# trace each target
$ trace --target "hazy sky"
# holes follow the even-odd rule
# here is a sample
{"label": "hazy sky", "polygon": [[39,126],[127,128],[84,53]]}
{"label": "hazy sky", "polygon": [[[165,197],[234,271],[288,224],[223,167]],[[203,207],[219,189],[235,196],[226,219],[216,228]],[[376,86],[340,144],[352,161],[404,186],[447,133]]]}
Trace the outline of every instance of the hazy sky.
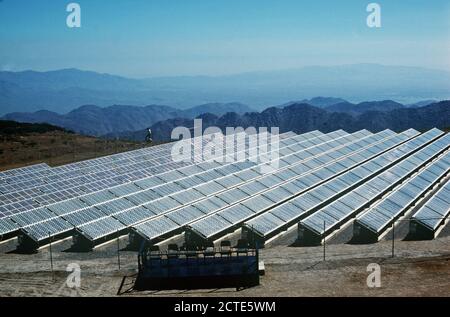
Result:
{"label": "hazy sky", "polygon": [[[26,69],[49,70],[72,67],[135,77],[148,77],[166,75],[216,75],[259,70],[294,68],[311,65],[331,65],[357,63],[376,63],[425,67],[450,70],[450,0],[393,0],[377,1],[382,7],[382,28],[372,30],[366,26],[366,7],[370,0],[315,1],[289,0],[82,0],[75,1],[59,0],[0,0],[0,69],[17,71]],[[80,3],[82,12],[82,28],[72,30],[66,26],[66,6],[71,2]]]}

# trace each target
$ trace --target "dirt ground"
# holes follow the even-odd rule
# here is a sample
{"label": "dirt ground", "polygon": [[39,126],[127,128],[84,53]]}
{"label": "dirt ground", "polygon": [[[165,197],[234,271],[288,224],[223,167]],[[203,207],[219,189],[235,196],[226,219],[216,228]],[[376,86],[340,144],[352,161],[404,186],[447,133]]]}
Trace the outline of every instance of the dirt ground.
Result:
{"label": "dirt ground", "polygon": [[52,166],[56,166],[112,154],[142,148],[144,144],[133,142],[129,142],[118,140],[106,140],[58,131],[37,134],[35,133],[23,136],[13,136],[0,139],[0,171],[44,162]]}
{"label": "dirt ground", "polygon": [[[262,250],[260,255],[265,264],[265,275],[261,277],[261,286],[239,291],[228,289],[184,291],[144,292],[131,291],[120,296],[229,296],[234,297],[259,296],[450,296],[450,237],[446,236],[430,241],[395,241],[395,257],[392,259],[392,241],[382,241],[376,244],[364,245],[334,244],[326,246],[325,253],[326,258],[323,262],[323,247],[314,247],[304,248],[279,245]],[[14,253],[15,240],[0,244],[0,296],[116,296],[123,277],[128,276],[125,280],[124,291],[132,287],[133,277],[137,270],[137,254],[133,252],[121,251],[120,256],[121,269],[118,268],[117,245],[115,241],[90,253],[73,253],[65,252],[71,245],[70,239],[52,246],[52,254],[54,270],[52,275],[49,248],[41,249],[38,254],[26,255]],[[367,267],[371,263],[378,263],[381,268],[381,288],[369,288],[365,282],[368,276]],[[69,274],[66,269],[69,263],[77,263],[81,269],[81,287],[77,289],[67,287],[66,281]],[[120,240],[120,248],[124,248],[127,243],[126,238]]]}

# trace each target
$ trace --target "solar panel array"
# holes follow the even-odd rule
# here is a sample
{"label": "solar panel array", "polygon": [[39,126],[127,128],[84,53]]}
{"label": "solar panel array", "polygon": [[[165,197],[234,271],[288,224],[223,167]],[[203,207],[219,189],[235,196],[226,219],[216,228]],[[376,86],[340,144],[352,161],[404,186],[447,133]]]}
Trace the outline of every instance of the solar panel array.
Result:
{"label": "solar panel array", "polygon": [[361,215],[356,218],[355,226],[358,226],[358,230],[356,230],[356,236],[363,235],[361,228],[367,229],[372,233],[378,237],[397,219],[416,202],[431,188],[435,185],[449,172],[450,162],[450,152],[448,152],[436,161],[432,163],[423,170],[403,184],[397,189],[383,198],[382,200]]}
{"label": "solar panel array", "polygon": [[[305,217],[321,206],[325,205],[361,183],[365,182],[387,166],[397,157],[402,153],[400,149],[405,148],[408,142],[373,159],[374,155],[370,148],[359,153],[370,160],[360,165],[355,165],[348,168],[343,174],[339,175],[335,174],[332,179],[314,188],[309,188],[303,193],[287,203],[282,204],[255,218],[245,224],[246,230],[251,230],[260,237],[259,242],[266,240],[277,233],[282,229],[288,227],[300,219]],[[310,217],[316,225],[317,222],[323,228],[323,222],[328,215],[319,214]],[[392,138],[383,142],[383,146],[387,148],[397,145]],[[411,136],[418,133],[407,133]],[[339,211],[343,210],[340,206]]]}
{"label": "solar panel array", "polygon": [[[268,213],[263,216],[254,218],[253,227],[259,220],[260,228],[266,227],[269,221],[278,218],[274,224],[279,224],[286,220],[287,214],[278,213],[276,206],[286,200],[294,198],[303,192],[307,191],[364,160],[365,158],[376,155],[397,143],[402,142],[409,137],[405,135],[414,135],[414,132],[408,131],[404,135],[387,137],[382,135],[374,136],[369,144],[361,142],[349,145],[341,149],[345,154],[351,148],[353,153],[349,155],[345,155],[341,158],[337,157],[333,160],[328,159],[331,164],[323,163],[317,166],[317,169],[306,169],[307,175],[300,175],[289,182],[281,184],[274,184],[274,189],[268,193],[263,193],[251,199],[257,201],[263,198],[268,198],[271,203],[264,205],[252,215],[248,212],[246,217],[240,217],[240,221],[253,217],[260,213],[273,208],[277,214],[274,218],[272,213]],[[195,234],[199,235],[205,239],[213,239],[226,233],[227,229],[233,228],[237,223],[232,219],[226,219],[229,223],[227,227],[220,226],[214,227],[214,220],[221,218],[226,218],[225,211],[195,223],[191,226]],[[311,195],[307,196],[306,195],[296,201],[301,201],[284,211],[289,212],[300,212],[307,204],[322,203],[323,196],[315,197]],[[286,193],[296,187],[295,194],[286,195]],[[230,212],[243,207],[241,206],[230,208]],[[271,193],[280,193],[280,191],[285,194],[271,196]],[[362,147],[360,153],[354,151],[358,149],[358,145]],[[326,159],[326,154],[317,158],[322,159]],[[347,181],[353,181],[353,179],[347,179]],[[245,206],[245,203],[240,204]]]}
{"label": "solar panel array", "polygon": [[429,230],[433,238],[435,233],[439,227],[450,214],[450,183],[448,179],[444,186],[413,215],[412,218],[414,221]]}
{"label": "solar panel array", "polygon": [[[448,134],[434,142],[400,161],[380,174],[358,186],[350,192],[334,200],[329,204],[299,222],[299,230],[302,236],[300,239],[303,244],[315,244],[320,243],[321,239],[329,235],[351,219],[353,217],[397,186],[410,176],[439,155],[447,148],[450,141],[450,136]],[[369,166],[360,166],[369,169]],[[405,156],[409,155],[405,152]]]}
{"label": "solar panel array", "polygon": [[[340,130],[326,134],[314,131],[300,135],[289,133],[281,135],[278,143],[272,144],[279,157],[279,168],[269,171],[262,170],[266,162],[254,160],[215,162],[173,162],[172,157],[172,143],[54,168],[42,164],[0,173],[0,236],[13,237],[20,233],[19,245],[38,247],[48,242],[73,235],[75,245],[92,247],[122,234],[130,233],[130,241],[156,243],[185,231],[186,245],[206,246],[241,227],[244,236],[262,244],[298,223],[300,240],[311,238],[316,244],[345,224],[355,218],[355,236],[369,233],[377,239],[397,219],[418,201],[426,201],[414,215],[414,220],[434,232],[449,215],[448,185],[438,188],[447,175],[450,162],[449,146],[450,137],[436,128],[423,134],[411,129],[400,134],[388,130],[373,134],[365,130],[350,134]],[[258,159],[258,145],[247,142],[241,153]],[[188,139],[195,157],[202,155]],[[210,139],[198,138],[194,141],[205,145]],[[431,221],[432,216],[440,215],[439,220]]]}
{"label": "solar panel array", "polygon": [[[353,142],[358,139],[366,137],[371,134],[366,131],[361,131],[352,135],[346,135],[338,138],[332,137],[327,142],[318,142],[316,145],[308,146],[298,152],[280,158],[281,166],[275,173],[269,174],[261,174],[247,175],[241,180],[235,178],[233,174],[214,181],[224,185],[225,189],[217,191],[213,190],[208,193],[209,195],[202,200],[192,199],[189,194],[183,206],[180,206],[178,210],[173,210],[169,213],[143,223],[133,226],[134,230],[147,239],[154,239],[198,219],[194,216],[204,216],[207,214],[214,214],[225,207],[229,207],[244,199],[254,197],[259,191],[269,189],[298,175],[315,166],[323,164],[321,160],[314,160],[314,157],[331,151],[336,155],[340,154],[334,148]],[[218,223],[223,223],[222,218],[227,217],[233,217],[233,210],[228,210],[226,214],[222,213],[217,219]],[[283,195],[282,190],[270,192],[272,199],[280,198]],[[241,212],[236,210],[235,215],[240,216],[245,215],[245,211],[252,210],[247,207],[243,207]],[[210,229],[216,226],[214,220],[209,222],[205,227]],[[254,200],[247,204],[260,204],[262,200],[258,201]],[[205,208],[201,205],[206,205],[210,208]],[[333,159],[330,153],[329,159]],[[186,215],[192,215],[187,218]],[[208,221],[208,218],[202,221]],[[286,192],[290,194],[293,192]]]}
{"label": "solar panel array", "polygon": [[[71,198],[87,193],[93,192],[149,176],[162,171],[166,171],[187,165],[187,163],[173,161],[171,157],[172,144],[167,144],[85,161],[20,175],[5,179],[0,186],[0,218],[15,213]],[[197,141],[192,139],[192,143]]]}
{"label": "solar panel array", "polygon": [[[202,172],[221,165],[215,162],[205,162],[196,165],[188,164],[184,167],[175,171],[164,172],[164,169],[160,169],[159,174],[141,180],[137,182],[114,187],[94,193],[81,196],[50,205],[45,208],[39,208],[15,214],[8,218],[0,219],[0,234],[6,234],[21,228],[29,233],[35,240],[44,239],[49,235],[60,234],[60,231],[69,229],[63,218],[59,217],[93,205],[118,198],[123,194],[130,194],[136,191],[147,189],[153,186],[160,185],[160,195],[163,196],[164,184],[174,179],[188,176],[195,171]],[[280,143],[284,145],[295,142],[292,132],[280,135]],[[307,134],[311,136],[316,135],[322,135],[319,131],[314,131]],[[20,217],[26,219],[27,225],[21,225]],[[83,211],[80,215],[89,215],[89,212]],[[189,187],[191,185],[186,183],[182,189]],[[35,216],[36,213],[40,215],[37,219]],[[45,231],[45,235],[38,234]],[[70,217],[71,221],[76,217]],[[236,137],[236,147],[238,141]]]}
{"label": "solar panel array", "polygon": [[[256,168],[259,165],[251,162],[222,164],[206,172],[201,172],[191,171],[191,176],[181,179],[170,179],[173,183],[162,186],[150,184],[149,192],[131,195],[126,197],[126,200],[132,201],[137,207],[132,208],[116,209],[111,210],[109,217],[99,219],[94,223],[89,223],[78,228],[79,232],[84,236],[90,239],[97,239],[112,233],[114,228],[106,226],[104,231],[99,230],[102,226],[102,222],[113,223],[117,225],[114,230],[123,229],[132,225],[158,216],[171,210],[204,198],[216,192],[224,191],[227,188],[243,182],[248,178],[261,176],[261,172]],[[310,145],[333,139],[340,135],[347,135],[342,131],[338,131],[326,136],[316,132],[306,134],[295,137],[296,143],[280,148],[280,152],[282,163],[286,164],[283,160],[283,155],[287,157],[297,159],[294,151],[298,151]],[[153,192],[163,190],[164,195],[154,195]],[[168,224],[175,224],[172,222],[162,220],[162,223]],[[121,225],[114,221],[117,220]],[[181,187],[186,187],[186,190]]]}
{"label": "solar panel array", "polygon": [[[131,207],[130,202],[136,205],[142,200],[148,203],[138,209],[118,210],[111,204],[117,204],[117,201],[111,201],[96,207],[102,209],[106,213],[111,213],[111,211],[121,212],[125,215],[117,215],[112,219],[100,218],[94,223],[87,223],[77,228],[86,235],[91,234],[89,238],[94,239],[99,238],[99,232],[104,236],[123,228],[125,227],[116,220],[125,217],[131,217],[141,210],[141,216],[143,210],[150,205],[153,210],[159,206],[160,211],[173,205],[181,205],[180,201],[182,202],[197,197],[199,194],[198,189],[210,187],[206,184],[195,189],[191,189],[192,186],[198,186],[206,182],[225,175],[244,169],[248,169],[254,165],[251,161],[233,164],[221,164],[226,166],[220,167],[222,173],[217,175],[218,171],[205,171],[200,168],[202,165],[189,168],[187,172],[192,176],[182,179],[183,175],[178,173],[184,169],[177,170],[178,176],[174,173],[168,173],[165,178],[162,175],[137,182],[140,187],[145,187],[146,191],[124,197],[121,202]],[[299,136],[281,141],[291,145],[280,149],[280,153],[286,154],[298,149],[302,142],[298,141],[317,136],[320,140],[322,133],[315,131]],[[75,209],[70,208],[66,210],[65,206],[56,205],[48,207],[63,217],[59,221],[64,221],[64,213],[76,212]],[[45,222],[22,228],[27,234],[35,239],[43,239],[47,236],[34,237],[34,227],[39,227],[46,226]],[[347,134],[342,131],[337,131],[328,136],[322,137],[330,140],[339,135]],[[168,194],[171,186],[174,191],[180,191],[173,197],[162,197]],[[215,162],[215,164],[209,163],[211,169],[222,165]],[[52,235],[60,234],[59,230],[50,231]],[[99,202],[108,200],[108,196]],[[187,188],[191,188],[183,193],[183,190]],[[81,197],[82,200],[87,200],[86,197]],[[222,186],[228,186],[224,182]],[[152,200],[159,200],[153,203]],[[62,211],[60,207],[64,207]],[[104,227],[101,223],[105,223]],[[238,179],[237,176],[232,176]]]}
{"label": "solar panel array", "polygon": [[[27,184],[20,182],[9,185],[20,190],[0,195],[0,218],[12,215],[16,213],[47,205],[75,197],[115,186],[185,166],[193,165],[193,162],[174,162],[171,155],[172,144],[163,145],[135,151],[126,158],[126,153],[114,155],[113,158],[107,157],[66,165],[41,172],[48,174],[42,179],[29,174]],[[186,141],[192,144],[194,154],[196,139]],[[198,142],[205,144],[206,140],[202,139]],[[284,138],[293,134],[280,135]],[[145,154],[140,153],[145,150]],[[73,166],[76,165],[79,169]]]}

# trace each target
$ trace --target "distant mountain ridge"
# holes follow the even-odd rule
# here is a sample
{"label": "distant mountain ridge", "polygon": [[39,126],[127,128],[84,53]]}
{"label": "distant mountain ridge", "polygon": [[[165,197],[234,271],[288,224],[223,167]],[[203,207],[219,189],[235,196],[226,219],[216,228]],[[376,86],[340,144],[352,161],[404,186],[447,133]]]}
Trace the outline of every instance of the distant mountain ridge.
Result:
{"label": "distant mountain ridge", "polygon": [[[423,107],[417,108],[397,108],[390,111],[368,111],[358,115],[341,112],[332,112],[303,103],[293,104],[283,108],[271,107],[260,113],[248,113],[241,115],[234,113],[228,113],[220,117],[210,115],[207,121],[203,121],[203,128],[210,126],[216,126],[222,129],[239,126],[246,128],[250,126],[259,127],[279,127],[281,132],[293,131],[297,133],[302,133],[316,129],[326,133],[339,129],[343,129],[350,132],[366,129],[373,132],[377,132],[386,129],[391,129],[395,131],[401,131],[411,128],[423,131],[436,127],[444,129],[450,126],[450,101],[446,100]],[[193,127],[193,121],[188,119],[170,119],[155,124],[151,128],[155,140],[170,140],[170,132],[177,126]],[[140,137],[138,131],[128,137]]]}
{"label": "distant mountain ridge", "polygon": [[392,110],[405,108],[405,106],[401,104],[391,100],[385,100],[383,101],[362,102],[358,104],[353,104],[348,102],[344,102],[331,105],[324,108],[328,111],[333,112],[342,112],[355,115],[361,114],[365,112],[372,111],[382,111],[380,112],[392,111]]}
{"label": "distant mountain ridge", "polygon": [[219,116],[231,111],[238,113],[245,113],[253,110],[247,106],[239,103],[230,103],[224,104],[218,103],[201,105],[185,110],[181,110],[166,106],[152,105],[142,107],[132,106],[116,105],[104,108],[92,105],[86,105],[78,108],[64,115],[49,111],[43,110],[32,113],[11,113],[4,116],[3,119],[21,122],[36,123],[47,123],[66,128],[82,134],[97,136],[108,135],[115,135],[120,132],[135,131],[147,128],[157,122],[173,118],[194,118],[206,112],[212,112]]}
{"label": "distant mountain ridge", "polygon": [[291,101],[287,103],[277,106],[281,108],[295,104],[304,103],[306,103],[316,107],[323,108],[327,108],[327,107],[342,103],[349,103],[348,101],[341,98],[329,97],[316,97],[309,99],[305,99],[298,101]]}
{"label": "distant mountain ridge", "polygon": [[[378,65],[373,63],[336,66],[313,66],[287,70],[254,72],[223,76],[201,76],[159,77],[144,79],[133,79],[112,75],[74,69],[67,69],[45,72],[28,71],[18,72],[0,72],[0,115],[12,112],[34,112],[40,110],[48,110],[61,114],[66,113],[82,105],[90,104],[105,107],[115,104],[128,105],[138,105],[159,104],[181,109],[186,109],[195,105],[214,102],[225,103],[231,100],[237,100],[259,111],[263,110],[266,105],[276,105],[291,100],[298,100],[298,95],[308,99],[317,96],[338,96],[343,99],[358,102],[371,99],[380,100],[394,100],[408,105],[424,99],[450,99],[450,72],[411,67]],[[328,100],[312,99],[300,100],[320,107],[329,106]]]}
{"label": "distant mountain ridge", "polygon": [[[398,119],[389,117],[389,113],[395,110],[411,110],[404,113],[414,113],[414,109],[420,112],[423,107],[408,107],[390,100],[366,102],[355,104],[336,98],[320,97],[320,99],[313,98],[312,101],[320,100],[322,108],[301,102],[296,103],[290,102],[281,106],[271,107],[260,113],[254,111],[247,106],[239,103],[214,103],[197,106],[186,110],[181,110],[166,106],[153,105],[142,107],[117,105],[103,108],[91,105],[83,106],[63,115],[44,110],[33,113],[12,113],[4,116],[3,119],[21,122],[38,123],[47,123],[62,127],[83,134],[97,136],[104,136],[108,138],[121,138],[142,141],[147,133],[147,128],[152,127],[156,139],[167,140],[167,136],[175,126],[192,126],[192,119],[198,117],[202,118],[206,124],[216,125],[222,122],[230,122],[230,126],[241,125],[246,125],[249,120],[259,126],[262,121],[262,126],[271,125],[280,122],[285,126],[287,121],[297,119],[299,124],[306,118],[312,119],[316,117],[322,118],[329,125],[335,125],[331,118],[337,122],[353,126],[362,118],[372,126],[378,121],[390,121],[390,126],[395,127]],[[307,105],[312,108],[304,108],[305,113],[301,114],[292,111],[291,117],[281,121],[276,111],[288,109],[300,105]],[[328,106],[324,106],[333,102],[341,102]],[[309,125],[315,129],[317,123]],[[295,127],[294,123],[288,126]],[[278,121],[274,121],[276,117]]]}

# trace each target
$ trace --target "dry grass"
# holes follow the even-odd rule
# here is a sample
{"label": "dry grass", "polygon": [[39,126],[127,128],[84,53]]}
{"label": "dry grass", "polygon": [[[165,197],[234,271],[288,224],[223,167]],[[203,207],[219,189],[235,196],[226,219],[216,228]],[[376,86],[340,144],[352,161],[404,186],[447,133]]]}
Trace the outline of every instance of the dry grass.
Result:
{"label": "dry grass", "polygon": [[40,134],[36,133],[22,136],[3,137],[0,144],[0,171],[44,162],[52,166],[56,166],[97,157],[141,148],[144,144],[140,143],[115,140],[104,140],[93,137],[84,136],[58,131],[54,131]]}

